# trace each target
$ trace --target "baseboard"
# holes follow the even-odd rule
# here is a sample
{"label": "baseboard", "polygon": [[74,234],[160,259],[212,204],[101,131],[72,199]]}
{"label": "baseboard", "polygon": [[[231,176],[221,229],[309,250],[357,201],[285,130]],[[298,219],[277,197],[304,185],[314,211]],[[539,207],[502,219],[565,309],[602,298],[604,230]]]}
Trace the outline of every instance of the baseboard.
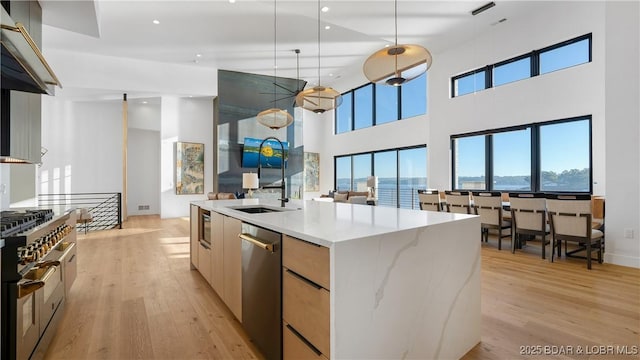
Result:
{"label": "baseboard", "polygon": [[636,257],[625,255],[613,254],[605,252],[604,257],[604,262],[607,263],[629,267],[640,268],[640,257]]}

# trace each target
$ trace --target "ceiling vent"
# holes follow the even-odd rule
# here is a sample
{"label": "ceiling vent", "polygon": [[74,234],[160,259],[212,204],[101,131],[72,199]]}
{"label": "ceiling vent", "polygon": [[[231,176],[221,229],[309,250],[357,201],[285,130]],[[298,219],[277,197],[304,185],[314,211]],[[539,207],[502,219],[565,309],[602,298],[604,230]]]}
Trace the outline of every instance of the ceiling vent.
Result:
{"label": "ceiling vent", "polygon": [[475,16],[495,6],[496,5],[495,2],[490,2],[476,9],[471,12],[472,15]]}

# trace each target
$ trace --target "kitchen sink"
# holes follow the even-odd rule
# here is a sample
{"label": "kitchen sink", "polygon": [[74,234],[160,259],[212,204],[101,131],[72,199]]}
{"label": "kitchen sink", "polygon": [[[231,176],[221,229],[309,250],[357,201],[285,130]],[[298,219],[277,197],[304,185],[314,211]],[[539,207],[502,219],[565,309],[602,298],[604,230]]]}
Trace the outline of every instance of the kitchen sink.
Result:
{"label": "kitchen sink", "polygon": [[269,213],[276,212],[281,212],[288,211],[297,210],[299,209],[287,208],[276,207],[264,206],[239,206],[237,207],[229,207],[231,209],[251,214]]}

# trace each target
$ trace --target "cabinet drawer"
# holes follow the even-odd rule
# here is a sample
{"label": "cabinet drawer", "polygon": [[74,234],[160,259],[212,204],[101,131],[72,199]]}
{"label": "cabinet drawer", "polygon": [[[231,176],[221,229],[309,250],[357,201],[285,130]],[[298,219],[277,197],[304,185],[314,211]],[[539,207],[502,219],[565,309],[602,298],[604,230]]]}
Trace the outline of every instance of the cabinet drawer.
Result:
{"label": "cabinet drawer", "polygon": [[309,359],[316,360],[328,360],[323,354],[316,352],[319,350],[314,349],[301,338],[301,335],[297,334],[285,323],[283,326],[283,360],[305,360]]}
{"label": "cabinet drawer", "polygon": [[313,244],[285,235],[283,237],[283,266],[288,268],[329,290],[330,288],[330,267],[329,248]]}
{"label": "cabinet drawer", "polygon": [[210,285],[211,283],[211,249],[207,246],[199,242],[198,255],[198,269],[201,274]]}
{"label": "cabinet drawer", "polygon": [[285,268],[283,272],[283,319],[314,346],[324,354],[330,354],[330,293],[325,289],[317,285],[310,282],[299,275]]}
{"label": "cabinet drawer", "polygon": [[69,297],[69,291],[75,280],[77,276],[77,257],[76,259],[77,252],[76,243],[71,243],[66,254],[62,260],[64,261],[63,269],[65,288],[65,296]]}

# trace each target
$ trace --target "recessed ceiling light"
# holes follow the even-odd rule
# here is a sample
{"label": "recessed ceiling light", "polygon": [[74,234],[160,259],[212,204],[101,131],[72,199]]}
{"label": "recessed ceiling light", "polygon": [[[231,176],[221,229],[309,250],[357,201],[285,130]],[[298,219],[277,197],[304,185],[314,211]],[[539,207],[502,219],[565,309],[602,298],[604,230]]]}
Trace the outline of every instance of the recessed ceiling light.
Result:
{"label": "recessed ceiling light", "polygon": [[325,28],[325,30],[327,30],[331,29],[331,26],[330,25],[326,25]]}
{"label": "recessed ceiling light", "polygon": [[229,0],[229,3],[233,3],[232,4],[236,2],[236,0]]}
{"label": "recessed ceiling light", "polygon": [[160,23],[160,21],[156,19],[155,19],[152,21],[154,25],[155,23],[156,25]]}
{"label": "recessed ceiling light", "polygon": [[332,77],[333,77],[333,73],[330,73],[329,76]]}
{"label": "recessed ceiling light", "polygon": [[325,6],[321,8],[321,11],[324,12],[328,12],[330,8],[327,6]]}
{"label": "recessed ceiling light", "polygon": [[198,54],[200,53],[196,54],[196,57],[199,57],[197,58],[202,57],[202,54]]}
{"label": "recessed ceiling light", "polygon": [[142,101],[142,104],[146,104],[149,102],[146,101]]}

